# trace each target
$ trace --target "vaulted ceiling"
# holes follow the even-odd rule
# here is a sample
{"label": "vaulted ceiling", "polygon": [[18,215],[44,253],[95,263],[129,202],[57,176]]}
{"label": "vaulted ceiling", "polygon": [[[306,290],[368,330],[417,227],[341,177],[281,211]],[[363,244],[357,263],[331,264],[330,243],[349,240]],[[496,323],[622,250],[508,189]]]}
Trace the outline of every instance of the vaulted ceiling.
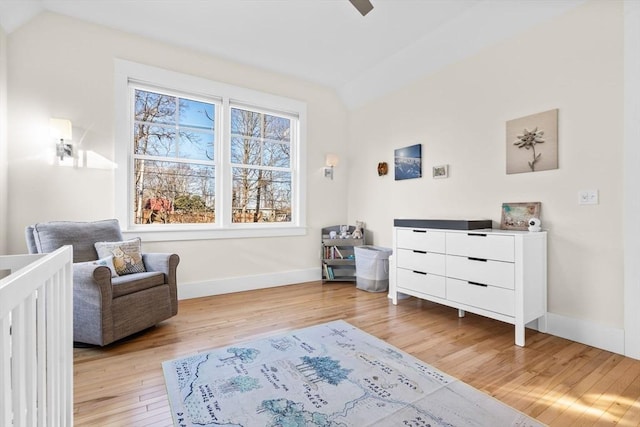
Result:
{"label": "vaulted ceiling", "polygon": [[353,108],[424,75],[565,12],[585,0],[370,0],[375,8],[364,17],[346,0],[0,0],[0,25],[9,35],[42,11],[49,11],[203,52],[223,58],[315,82],[335,89],[347,106]]}

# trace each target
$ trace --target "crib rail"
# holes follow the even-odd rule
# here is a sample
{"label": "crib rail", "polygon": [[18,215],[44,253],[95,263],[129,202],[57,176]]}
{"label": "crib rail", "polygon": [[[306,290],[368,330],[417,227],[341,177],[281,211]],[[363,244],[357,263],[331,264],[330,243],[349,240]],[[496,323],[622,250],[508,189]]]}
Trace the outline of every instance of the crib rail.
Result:
{"label": "crib rail", "polygon": [[64,427],[73,425],[73,344],[72,247],[66,246],[50,254],[30,255],[0,256],[0,273],[10,273],[0,280],[0,426],[56,426]]}

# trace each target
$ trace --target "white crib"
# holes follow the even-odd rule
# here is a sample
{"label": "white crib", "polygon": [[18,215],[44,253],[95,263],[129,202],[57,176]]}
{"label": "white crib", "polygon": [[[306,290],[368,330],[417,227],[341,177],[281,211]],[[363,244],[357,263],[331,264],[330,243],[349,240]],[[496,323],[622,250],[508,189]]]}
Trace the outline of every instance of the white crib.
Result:
{"label": "white crib", "polygon": [[66,246],[50,254],[30,255],[0,256],[0,309],[0,426],[57,426],[64,427],[73,425],[73,322],[72,247]]}

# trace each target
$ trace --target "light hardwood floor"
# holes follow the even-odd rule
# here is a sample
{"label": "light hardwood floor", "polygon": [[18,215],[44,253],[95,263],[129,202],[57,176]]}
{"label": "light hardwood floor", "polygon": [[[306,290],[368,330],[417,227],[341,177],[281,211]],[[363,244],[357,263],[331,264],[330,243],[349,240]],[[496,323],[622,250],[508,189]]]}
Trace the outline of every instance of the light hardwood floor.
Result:
{"label": "light hardwood floor", "polygon": [[76,426],[171,426],[172,422],[160,362],[215,348],[265,337],[273,334],[338,319],[342,319],[487,393],[542,422],[555,426],[640,426],[640,361],[527,329],[527,345],[524,349],[514,345],[514,331],[511,325],[470,314],[459,320],[456,310],[413,298],[399,301],[397,307],[391,304],[384,293],[370,293],[358,290],[351,284],[324,284],[316,282],[304,284],[180,301],[179,315],[137,336],[104,348],[74,349],[74,416]]}

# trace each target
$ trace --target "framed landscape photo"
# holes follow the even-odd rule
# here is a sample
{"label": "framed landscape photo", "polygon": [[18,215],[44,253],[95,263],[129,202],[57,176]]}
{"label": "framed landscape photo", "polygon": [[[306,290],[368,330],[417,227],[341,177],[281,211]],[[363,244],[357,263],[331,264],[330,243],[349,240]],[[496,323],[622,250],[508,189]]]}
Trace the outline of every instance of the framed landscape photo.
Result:
{"label": "framed landscape photo", "polygon": [[432,176],[435,180],[436,179],[448,178],[448,165],[440,165],[438,166],[434,166],[432,169]]}
{"label": "framed landscape photo", "polygon": [[415,145],[406,147],[395,150],[394,156],[395,174],[395,180],[401,180],[419,178],[422,176],[422,165],[421,144],[417,144]]}
{"label": "framed landscape photo", "polygon": [[507,230],[528,230],[528,223],[531,218],[540,218],[541,202],[525,202],[521,203],[502,203],[501,225],[500,228]]}

